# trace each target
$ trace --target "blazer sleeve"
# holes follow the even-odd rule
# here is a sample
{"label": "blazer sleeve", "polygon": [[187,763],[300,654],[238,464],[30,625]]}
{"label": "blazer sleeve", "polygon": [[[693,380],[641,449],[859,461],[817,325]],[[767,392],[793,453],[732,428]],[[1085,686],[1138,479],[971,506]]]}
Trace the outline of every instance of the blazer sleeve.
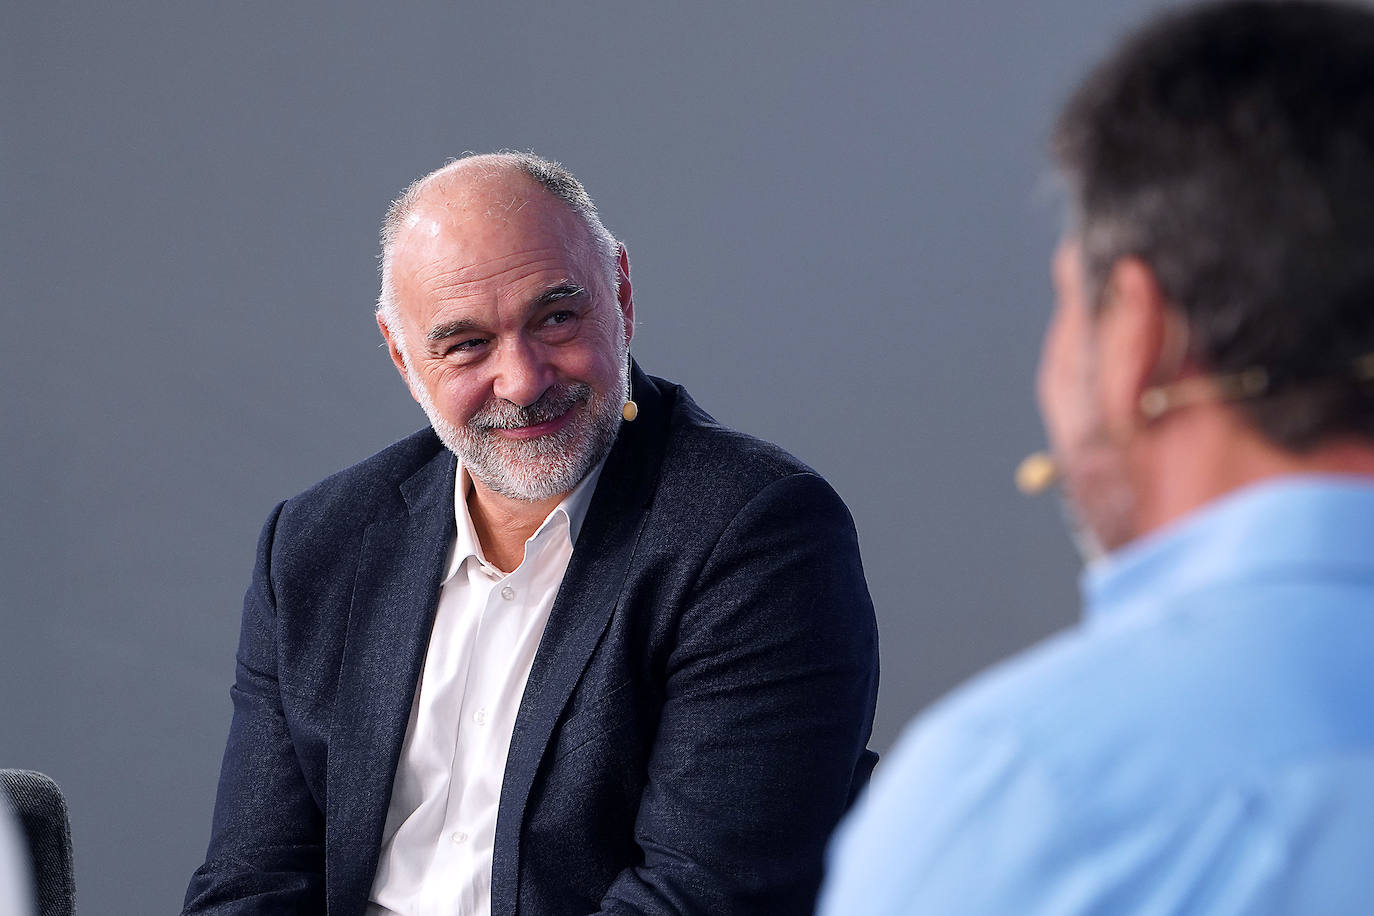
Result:
{"label": "blazer sleeve", "polygon": [[663,709],[635,828],[644,863],[619,874],[602,900],[603,914],[811,914],[820,880],[825,842],[876,758],[866,750],[875,705],[878,671],[876,627],[852,521],[838,495],[816,474],[800,473],[773,481],[753,497],[727,526],[710,554],[680,616],[678,637],[669,657]]}
{"label": "blazer sleeve", "polygon": [[271,575],[272,548],[284,502],[272,512],[259,539],[255,569],[245,599],[235,681],[232,687],[233,716],[218,787],[211,837],[205,862],[194,873],[186,894],[183,913],[222,916],[324,912],[323,852],[324,820],[320,809],[305,780],[283,712],[277,673],[277,615]]}

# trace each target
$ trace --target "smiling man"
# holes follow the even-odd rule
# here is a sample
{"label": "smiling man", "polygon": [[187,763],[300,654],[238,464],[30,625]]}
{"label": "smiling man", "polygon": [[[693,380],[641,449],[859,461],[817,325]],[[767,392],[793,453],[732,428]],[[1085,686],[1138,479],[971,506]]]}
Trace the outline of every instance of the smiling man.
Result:
{"label": "smiling man", "polygon": [[635,315],[627,252],[605,229],[583,187],[559,165],[524,153],[465,157],[417,181],[393,204],[385,222],[378,322],[394,363],[432,426],[278,506],[265,527],[244,609],[232,718],[208,855],[187,892],[186,913],[475,914],[802,914],[813,908],[825,838],[873,766],[868,740],[877,684],[876,631],[852,522],[838,496],[814,471],[775,447],[719,426],[677,385],[643,374],[628,356]]}

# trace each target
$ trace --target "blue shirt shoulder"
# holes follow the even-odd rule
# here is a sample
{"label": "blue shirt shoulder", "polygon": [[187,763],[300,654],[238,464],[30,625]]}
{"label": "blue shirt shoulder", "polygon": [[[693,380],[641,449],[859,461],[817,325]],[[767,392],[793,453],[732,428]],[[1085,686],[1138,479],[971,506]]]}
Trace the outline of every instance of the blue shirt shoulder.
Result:
{"label": "blue shirt shoulder", "polygon": [[1129,549],[1085,575],[1088,620],[977,679],[935,706],[909,728],[834,842],[821,913],[1067,913],[1354,912],[1374,898],[1374,877],[1365,865],[1374,849],[1365,825],[1374,822],[1374,667],[1374,487],[1324,479],[1288,481],[1242,492]]}

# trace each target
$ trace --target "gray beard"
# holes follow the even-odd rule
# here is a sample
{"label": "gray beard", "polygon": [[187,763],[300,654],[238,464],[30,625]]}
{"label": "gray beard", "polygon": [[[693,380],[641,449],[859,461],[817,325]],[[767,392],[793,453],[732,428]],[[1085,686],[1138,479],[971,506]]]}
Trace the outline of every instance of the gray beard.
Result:
{"label": "gray beard", "polygon": [[1106,558],[1108,552],[1095,532],[1080,516],[1073,504],[1061,493],[1059,503],[1062,518],[1081,563],[1085,566],[1091,566]]}
{"label": "gray beard", "polygon": [[[488,402],[461,428],[440,417],[422,384],[412,386],[420,395],[421,405],[442,442],[456,455],[470,475],[496,494],[512,499],[533,502],[544,501],[569,492],[608,454],[619,429],[624,398],[617,393],[628,390],[628,358],[621,359],[620,383],[615,393],[599,396],[585,383],[551,387],[537,401],[523,408],[498,398]],[[501,438],[496,430],[535,425],[560,416],[569,410],[576,413],[565,426],[554,434],[523,440]]]}
{"label": "gray beard", "polygon": [[1063,473],[1062,504],[1064,517],[1075,546],[1085,565],[1093,565],[1137,536],[1137,498],[1124,468],[1124,457],[1101,423],[1094,425],[1085,441],[1076,448],[1057,457]]}

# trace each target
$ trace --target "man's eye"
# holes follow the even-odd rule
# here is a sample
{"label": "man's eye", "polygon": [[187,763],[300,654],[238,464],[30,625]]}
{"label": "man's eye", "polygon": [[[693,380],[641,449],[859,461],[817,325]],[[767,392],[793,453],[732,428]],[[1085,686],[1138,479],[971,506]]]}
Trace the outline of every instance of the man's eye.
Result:
{"label": "man's eye", "polygon": [[463,353],[470,352],[480,347],[485,344],[485,340],[480,338],[472,338],[455,343],[448,349],[447,353]]}
{"label": "man's eye", "polygon": [[566,310],[560,310],[552,313],[546,317],[545,322],[548,325],[561,325],[571,320],[575,315],[572,311]]}

